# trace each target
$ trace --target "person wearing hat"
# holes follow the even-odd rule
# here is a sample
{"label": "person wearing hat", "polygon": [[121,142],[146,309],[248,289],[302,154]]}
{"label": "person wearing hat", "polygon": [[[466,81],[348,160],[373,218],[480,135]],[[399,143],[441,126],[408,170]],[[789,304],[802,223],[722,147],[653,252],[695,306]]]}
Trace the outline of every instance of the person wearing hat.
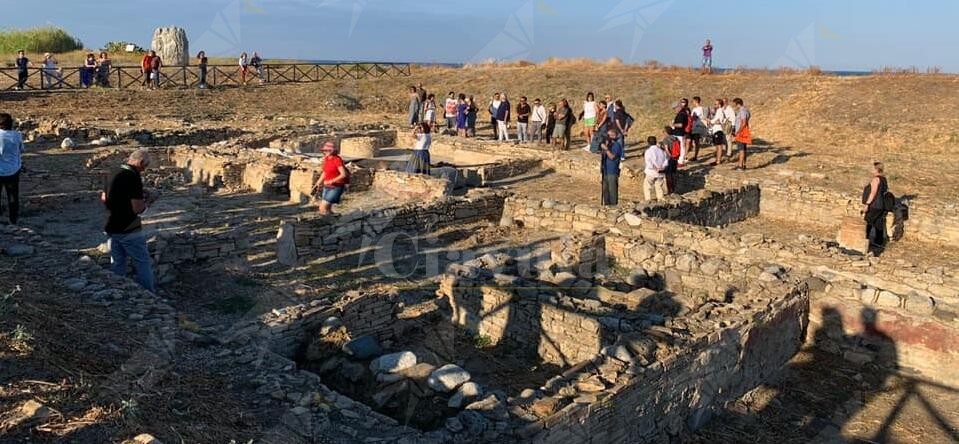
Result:
{"label": "person wearing hat", "polygon": [[319,207],[319,213],[322,215],[332,215],[332,211],[333,205],[340,203],[342,196],[349,181],[349,174],[333,142],[326,142],[322,148],[322,153],[324,154],[323,169],[320,177],[314,187],[315,190],[321,190],[321,201]]}

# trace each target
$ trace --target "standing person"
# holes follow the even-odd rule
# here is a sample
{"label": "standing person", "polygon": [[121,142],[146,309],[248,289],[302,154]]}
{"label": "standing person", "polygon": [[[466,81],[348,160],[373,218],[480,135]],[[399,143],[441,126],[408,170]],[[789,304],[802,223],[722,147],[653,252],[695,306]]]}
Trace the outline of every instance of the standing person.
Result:
{"label": "standing person", "polygon": [[614,206],[618,205],[618,187],[620,171],[620,164],[623,154],[623,147],[620,136],[617,130],[610,128],[607,132],[606,142],[602,145],[601,158],[602,192],[602,204],[606,206]]}
{"label": "standing person", "polygon": [[244,87],[247,83],[246,77],[248,72],[249,66],[248,56],[246,52],[242,52],[238,60],[239,72],[241,78],[241,82]]}
{"label": "standing person", "polygon": [[150,89],[152,85],[151,78],[152,80],[152,60],[155,53],[152,51],[145,53],[141,61],[141,72],[144,78],[142,85]]}
{"label": "standing person", "polygon": [[333,215],[333,205],[339,204],[349,182],[349,174],[342,159],[338,154],[336,147],[333,142],[326,142],[321,150],[324,156],[323,161],[323,170],[320,177],[314,187],[317,190],[321,190],[321,201],[319,207],[319,213],[322,215]]}
{"label": "standing person", "polygon": [[508,130],[511,117],[511,106],[506,93],[502,93],[500,106],[497,108],[496,119],[497,123],[498,141],[510,142]]}
{"label": "standing person", "polygon": [[528,104],[526,96],[522,96],[516,109],[517,115],[517,137],[520,143],[529,143],[529,121],[532,110],[530,105]]}
{"label": "standing person", "polygon": [[732,102],[727,96],[722,99],[723,105],[723,114],[725,121],[723,125],[723,131],[726,137],[726,156],[732,157],[735,134],[735,123],[737,114]]}
{"label": "standing person", "polygon": [[17,225],[19,214],[19,177],[22,167],[22,154],[24,150],[24,146],[21,132],[13,130],[13,119],[9,113],[0,113],[0,192],[5,192],[7,197],[9,222],[13,225]]}
{"label": "standing person", "polygon": [[885,203],[888,190],[888,183],[884,173],[884,168],[881,162],[875,161],[872,165],[870,182],[864,190],[862,202],[864,206],[861,212],[866,222],[866,236],[869,241],[870,250],[879,253],[886,241],[886,225],[885,220],[888,209]]}
{"label": "standing person", "polygon": [[708,38],[702,48],[703,57],[702,55],[702,74],[712,74],[712,58],[713,46]]}
{"label": "standing person", "polygon": [[97,75],[96,84],[101,87],[108,88],[110,87],[110,72],[112,67],[112,63],[107,52],[103,51],[99,55],[97,62]]}
{"label": "standing person", "polygon": [[456,92],[450,91],[444,103],[444,114],[446,125],[446,131],[450,132],[455,134],[456,127],[457,109],[458,104],[455,93]]}
{"label": "standing person", "polygon": [[675,180],[675,176],[678,171],[679,163],[682,147],[682,142],[680,138],[675,135],[675,128],[668,126],[664,128],[664,138],[662,142],[662,150],[668,155],[667,166],[664,172],[667,191],[667,195],[676,192]]}
{"label": "standing person", "polygon": [[681,166],[685,163],[686,155],[686,129],[690,128],[690,114],[688,108],[688,103],[686,99],[682,99],[673,105],[673,107],[676,112],[673,122],[672,131],[672,135],[676,137],[680,142],[681,146],[681,153],[679,159],[679,166]]}
{"label": "standing person", "polygon": [[553,136],[555,130],[556,122],[556,117],[557,107],[555,103],[550,103],[549,107],[547,111],[547,119],[545,131],[545,136],[547,145],[551,145],[555,143]]}
{"label": "standing person", "polygon": [[[420,104],[425,104],[429,95],[422,83],[418,83],[417,87],[417,91],[419,98]],[[420,122],[424,121],[425,114],[423,109],[421,105],[420,114],[421,112],[420,118]]]}
{"label": "standing person", "polygon": [[663,201],[667,192],[667,187],[665,181],[665,172],[669,165],[669,156],[657,143],[656,136],[648,136],[647,141],[648,147],[644,154],[644,159],[645,165],[644,172],[645,176],[644,181],[644,200],[647,202],[651,201],[655,192],[656,201]]}
{"label": "standing person", "polygon": [[29,75],[28,68],[32,66],[32,64],[26,56],[23,49],[17,51],[17,57],[15,61],[15,65],[17,69],[18,76],[17,85],[17,90],[23,90]]}
{"label": "standing person", "polygon": [[597,114],[597,105],[595,101],[595,97],[593,92],[588,92],[583,103],[583,110],[580,114],[580,118],[583,122],[584,130],[584,134],[587,144],[583,149],[586,151],[590,150],[593,134],[595,129]]}
{"label": "standing person", "polygon": [[154,279],[150,258],[140,216],[156,199],[144,190],[141,174],[149,167],[150,159],[147,151],[142,149],[132,153],[127,160],[114,175],[101,195],[101,199],[108,212],[108,217],[104,230],[108,234],[113,274],[120,276],[126,276],[128,257],[132,262],[137,282],[149,292],[155,292]]}
{"label": "standing person", "polygon": [[693,148],[693,154],[689,161],[697,161],[700,147],[700,141],[708,132],[706,125],[706,114],[701,102],[703,102],[699,96],[693,96],[693,106],[690,111],[691,127],[690,147]]}
{"label": "standing person", "polygon": [[459,136],[464,138],[468,136],[468,112],[469,106],[465,94],[462,93],[458,96],[456,108],[456,131]]}
{"label": "standing person", "polygon": [[160,88],[161,80],[161,69],[163,65],[163,62],[160,56],[153,51],[150,52],[153,56],[151,60],[151,75],[153,79],[153,86],[156,90]]}
{"label": "standing person", "polygon": [[426,101],[423,106],[423,123],[428,124],[431,128],[435,130],[436,124],[436,109],[435,94],[429,94]]}
{"label": "standing person", "polygon": [[57,61],[53,55],[49,53],[45,53],[43,63],[43,76],[46,88],[52,88],[55,86],[60,87],[61,78],[59,69],[57,66]]}
{"label": "standing person", "polygon": [[748,145],[752,143],[752,136],[750,126],[751,114],[741,98],[735,98],[733,102],[735,106],[737,114],[735,126],[735,140],[739,154],[739,163],[735,170],[746,170],[746,165],[747,149]]}
{"label": "standing person", "polygon": [[258,83],[262,85],[265,81],[262,59],[255,50],[250,60],[250,65],[255,71],[257,75],[258,79]]}
{"label": "standing person", "polygon": [[569,115],[572,111],[569,107],[567,99],[562,99],[559,104],[554,113],[554,128],[552,134],[553,144],[556,145],[558,143],[564,150],[569,148],[569,141],[567,135],[569,131],[567,127],[569,119]]}
{"label": "standing person", "polygon": [[425,121],[423,123],[415,127],[413,131],[413,136],[416,141],[410,158],[406,167],[406,172],[412,174],[421,174],[430,175],[430,154],[429,150],[432,142],[431,127]]}
{"label": "standing person", "polygon": [[498,140],[498,125],[496,117],[499,109],[502,103],[500,93],[495,93],[492,98],[490,102],[488,107],[488,111],[490,114],[490,121],[494,140]]}
{"label": "standing person", "polygon": [[476,136],[476,123],[479,110],[475,102],[473,94],[467,97],[467,137],[471,138]]}
{"label": "standing person", "polygon": [[621,100],[617,99],[614,103],[614,113],[610,118],[610,127],[617,130],[617,132],[620,136],[620,142],[623,148],[622,153],[622,160],[625,160],[625,153],[626,143],[625,139],[634,122],[633,117],[629,114]]}
{"label": "standing person", "polygon": [[[611,120],[615,111],[615,102],[610,94],[606,94],[604,99],[607,105],[606,106],[607,115]],[[603,135],[605,138],[605,133]]]}
{"label": "standing person", "polygon": [[529,140],[539,143],[543,143],[543,135],[544,127],[547,121],[547,111],[538,97],[534,101],[530,118],[529,136]]}
{"label": "standing person", "polygon": [[205,51],[199,51],[196,57],[198,62],[199,74],[199,83],[198,87],[201,89],[206,89],[207,87],[208,58],[205,53]]}
{"label": "standing person", "polygon": [[96,71],[96,59],[93,53],[88,53],[85,58],[84,64],[80,70],[80,83],[82,88],[89,88],[93,83],[94,76]]}
{"label": "standing person", "polygon": [[420,110],[422,106],[416,86],[410,86],[410,95],[409,112],[408,123],[412,129],[414,127],[420,122]]}
{"label": "standing person", "polygon": [[600,144],[605,137],[606,133],[609,128],[610,119],[607,112],[607,104],[605,100],[601,100],[596,107],[597,111],[596,120],[593,131],[593,134],[587,150],[593,153],[598,153],[600,149]]}
{"label": "standing person", "polygon": [[716,149],[716,161],[711,165],[720,165],[723,161],[723,156],[727,143],[727,139],[732,134],[726,132],[728,126],[731,119],[725,112],[726,107],[722,99],[716,99],[712,116],[708,121],[710,127],[712,142]]}

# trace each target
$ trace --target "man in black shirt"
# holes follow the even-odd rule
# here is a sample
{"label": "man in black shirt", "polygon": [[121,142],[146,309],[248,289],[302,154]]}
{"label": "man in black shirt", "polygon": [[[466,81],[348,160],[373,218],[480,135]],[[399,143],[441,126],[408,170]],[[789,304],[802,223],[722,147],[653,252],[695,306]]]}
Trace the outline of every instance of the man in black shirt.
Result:
{"label": "man in black shirt", "polygon": [[29,77],[28,68],[33,65],[26,56],[24,50],[18,50],[16,61],[16,66],[18,74],[17,87],[18,90],[24,90],[27,79]]}
{"label": "man in black shirt", "polygon": [[109,214],[104,230],[109,237],[112,267],[113,272],[121,277],[126,275],[128,258],[132,261],[138,283],[147,290],[155,293],[154,278],[150,258],[139,214],[143,213],[154,200],[143,188],[141,173],[149,166],[150,160],[146,150],[138,150],[131,154],[127,161],[111,179],[101,197]]}
{"label": "man in black shirt", "polygon": [[677,113],[674,119],[672,129],[671,135],[679,139],[681,146],[681,152],[679,160],[679,164],[681,165],[685,163],[686,146],[689,135],[688,137],[686,130],[689,126],[690,114],[688,107],[688,103],[685,98],[680,101],[673,105],[673,106]]}

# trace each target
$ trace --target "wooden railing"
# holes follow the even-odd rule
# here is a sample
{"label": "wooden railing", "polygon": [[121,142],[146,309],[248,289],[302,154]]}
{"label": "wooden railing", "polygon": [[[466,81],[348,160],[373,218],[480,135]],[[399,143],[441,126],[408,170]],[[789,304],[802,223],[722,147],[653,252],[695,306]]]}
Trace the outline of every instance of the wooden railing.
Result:
{"label": "wooden railing", "polygon": [[[294,83],[332,80],[405,77],[411,75],[411,65],[407,63],[351,63],[321,64],[290,63],[262,65],[262,81],[266,83]],[[28,68],[26,78],[22,85],[24,90],[65,89],[79,89],[88,86],[97,86],[124,89],[143,86],[145,78],[139,66],[113,66],[105,76],[99,76],[94,69],[89,75],[89,85],[84,85],[83,67],[63,68],[49,71],[42,68]],[[160,88],[194,88],[200,86],[200,68],[196,66],[165,66],[160,71]],[[238,86],[243,85],[241,69],[235,65],[207,65],[206,83],[207,87]],[[0,90],[16,90],[20,85],[18,68],[0,68]],[[260,83],[261,75],[250,66],[246,74],[246,84]]]}

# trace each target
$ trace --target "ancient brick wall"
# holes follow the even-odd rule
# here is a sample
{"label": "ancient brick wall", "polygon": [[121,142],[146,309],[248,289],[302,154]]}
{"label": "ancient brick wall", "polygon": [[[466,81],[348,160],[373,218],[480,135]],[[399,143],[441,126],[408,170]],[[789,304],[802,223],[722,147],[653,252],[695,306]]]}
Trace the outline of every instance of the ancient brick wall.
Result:
{"label": "ancient brick wall", "polygon": [[530,425],[543,430],[527,441],[537,443],[567,443],[573,441],[620,443],[666,442],[704,425],[713,414],[722,410],[725,404],[772,377],[799,350],[808,314],[808,299],[804,289],[796,289],[781,299],[775,300],[764,310],[747,315],[730,326],[685,344],[683,352],[670,355],[607,391],[609,395],[601,402],[590,404],[573,403],[546,419]]}
{"label": "ancient brick wall", "polygon": [[500,216],[505,196],[495,192],[475,192],[463,197],[449,197],[429,203],[412,203],[390,208],[378,209],[367,212],[358,212],[331,218],[324,218],[316,216],[304,217],[294,222],[294,235],[297,254],[300,258],[315,257],[319,255],[327,255],[359,248],[364,245],[372,245],[389,233],[423,233],[454,224],[466,224],[484,220],[494,220]]}
{"label": "ancient brick wall", "polygon": [[543,361],[563,366],[568,366],[591,359],[600,352],[602,344],[602,333],[599,322],[590,316],[550,303],[545,295],[542,299],[534,283],[517,281],[505,286],[490,285],[486,280],[457,279],[447,276],[443,278],[456,280],[442,285],[441,296],[445,297],[452,310],[452,323],[465,329],[473,334],[489,338],[494,346],[508,340],[533,353],[538,354]]}
{"label": "ancient brick wall", "polygon": [[371,188],[380,193],[402,200],[415,200],[421,202],[428,202],[451,194],[453,184],[449,180],[442,178],[437,178],[421,174],[410,174],[403,172],[380,170],[374,172]]}

